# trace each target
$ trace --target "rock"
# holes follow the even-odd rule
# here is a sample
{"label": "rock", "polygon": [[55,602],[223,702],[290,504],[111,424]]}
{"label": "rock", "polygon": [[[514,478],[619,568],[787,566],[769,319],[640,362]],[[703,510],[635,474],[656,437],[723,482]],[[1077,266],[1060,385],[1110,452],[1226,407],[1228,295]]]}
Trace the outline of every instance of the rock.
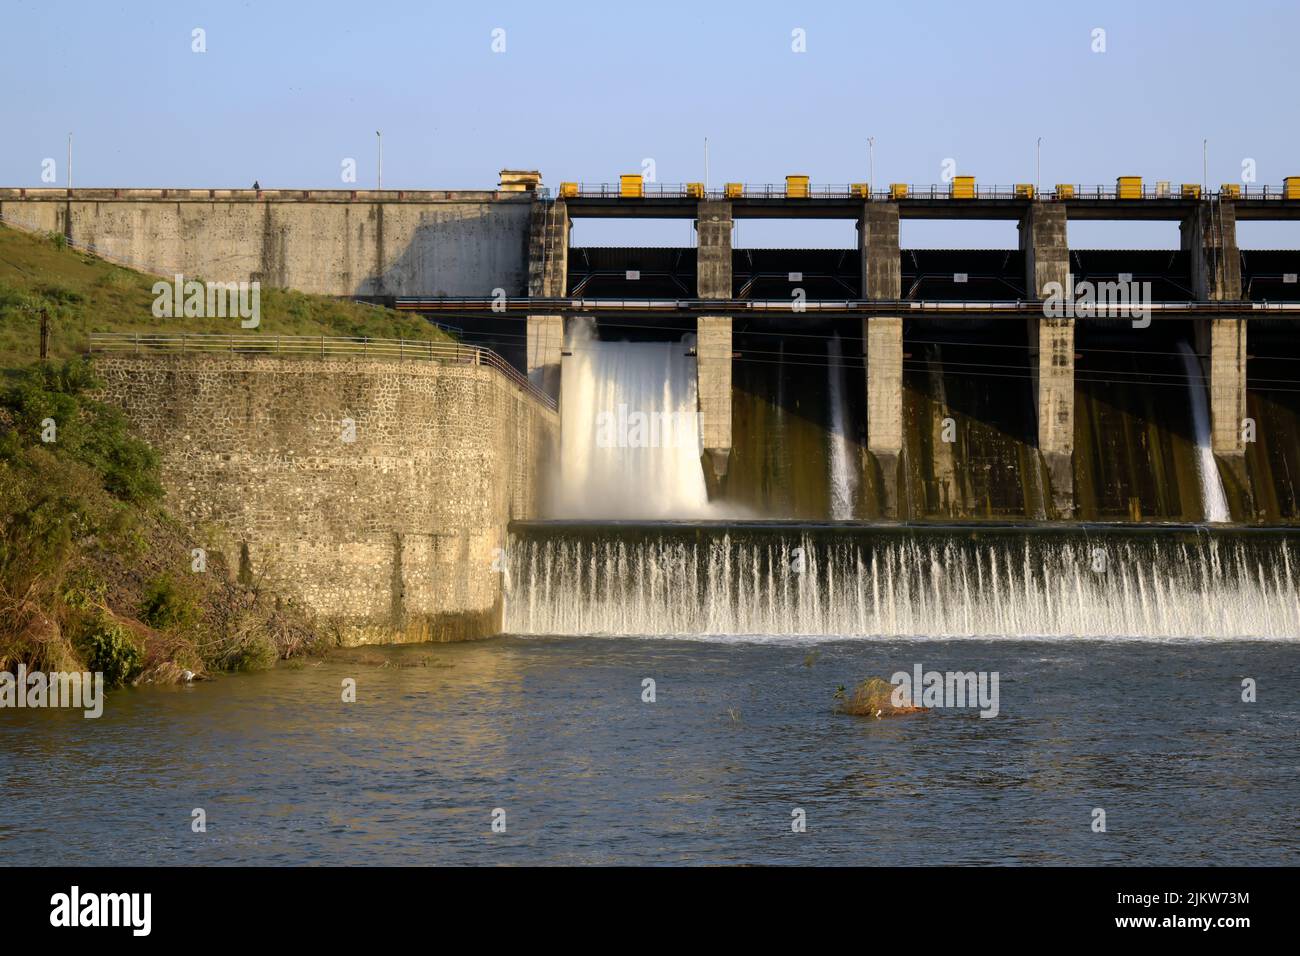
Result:
{"label": "rock", "polygon": [[876,718],[900,716],[928,710],[930,708],[911,706],[896,706],[892,699],[896,686],[880,677],[870,677],[860,683],[849,694],[841,686],[835,696],[839,703],[836,708],[838,713]]}

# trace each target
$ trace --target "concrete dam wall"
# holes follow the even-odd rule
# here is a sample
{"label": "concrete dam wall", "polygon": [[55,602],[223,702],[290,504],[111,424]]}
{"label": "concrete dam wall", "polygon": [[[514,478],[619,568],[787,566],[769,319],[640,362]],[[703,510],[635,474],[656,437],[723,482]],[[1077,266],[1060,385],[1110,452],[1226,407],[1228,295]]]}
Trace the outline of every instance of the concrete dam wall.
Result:
{"label": "concrete dam wall", "polygon": [[[855,356],[863,347],[850,322],[817,326],[822,336],[780,342],[771,332],[753,328],[737,334],[732,410],[733,449],[719,500],[761,516],[818,521],[835,518],[923,520],[1041,520],[1061,517],[1051,503],[1052,478],[1038,446],[1029,348],[1023,326],[1001,323],[953,327],[918,321],[904,324],[899,457],[888,488],[870,441],[870,425],[863,400],[868,378]],[[1070,466],[1074,520],[1120,522],[1225,520],[1251,524],[1290,524],[1300,520],[1300,472],[1296,436],[1300,434],[1300,396],[1289,382],[1294,374],[1296,323],[1249,323],[1251,386],[1243,392],[1255,434],[1240,456],[1215,454],[1207,459],[1212,438],[1196,425],[1196,404],[1209,404],[1208,376],[1201,361],[1189,367],[1179,351],[1194,346],[1197,330],[1193,322],[1167,322],[1142,334],[1121,328],[1081,327],[1077,341],[1082,372],[1073,387],[1074,412]],[[849,507],[836,506],[836,457],[848,457]],[[1215,518],[1206,507],[1207,495],[1219,486],[1226,498],[1227,518]]]}
{"label": "concrete dam wall", "polygon": [[178,273],[214,281],[260,281],[263,285],[336,296],[491,295],[499,287],[508,295],[523,295],[527,284],[531,194],[488,191],[387,191],[374,197],[346,191],[288,191],[78,189],[71,198],[65,190],[43,189],[0,189],[0,218],[30,229],[63,234],[71,241],[142,270],[167,275]]}
{"label": "concrete dam wall", "polygon": [[547,459],[558,442],[558,416],[489,366],[356,359],[326,360],[261,356],[105,355],[94,363],[105,384],[103,397],[119,407],[160,454],[168,504],[244,581],[264,583],[335,629],[343,643],[444,641],[497,634],[502,623],[502,554],[508,521],[538,516]]}

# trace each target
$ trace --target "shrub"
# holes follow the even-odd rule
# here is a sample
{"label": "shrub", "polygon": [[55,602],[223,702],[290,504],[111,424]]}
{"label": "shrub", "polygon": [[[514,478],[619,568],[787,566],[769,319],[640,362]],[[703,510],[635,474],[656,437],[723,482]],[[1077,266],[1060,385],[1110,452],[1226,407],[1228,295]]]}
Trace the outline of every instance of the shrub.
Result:
{"label": "shrub", "polygon": [[124,416],[114,408],[92,399],[86,393],[99,384],[89,363],[83,360],[67,360],[60,366],[49,363],[41,363],[24,370],[4,394],[3,405],[14,413],[17,434],[31,443],[41,443],[45,420],[52,420],[56,425],[55,448],[100,473],[106,490],[124,500],[139,503],[157,500],[162,496],[158,455],[151,447],[131,434]]}
{"label": "shrub", "polygon": [[89,622],[81,640],[88,666],[92,672],[102,672],[106,686],[114,687],[133,681],[143,669],[143,656],[122,626],[100,614]]}
{"label": "shrub", "polygon": [[262,621],[249,614],[240,623],[240,627],[232,642],[225,650],[223,658],[218,662],[222,669],[233,671],[256,671],[272,668],[281,656],[271,635],[267,632]]}
{"label": "shrub", "polygon": [[169,575],[161,575],[146,584],[142,606],[142,619],[152,627],[161,630],[174,628],[183,631],[190,631],[199,624],[202,615],[195,597],[188,588],[181,586]]}

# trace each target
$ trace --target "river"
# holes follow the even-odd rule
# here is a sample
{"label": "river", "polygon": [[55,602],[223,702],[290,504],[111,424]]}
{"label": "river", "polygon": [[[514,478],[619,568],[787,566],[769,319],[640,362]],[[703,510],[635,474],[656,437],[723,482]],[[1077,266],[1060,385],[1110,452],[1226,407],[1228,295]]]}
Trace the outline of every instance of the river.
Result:
{"label": "river", "polygon": [[[507,637],[477,643],[345,651],[327,659],[185,686],[139,688],[112,693],[98,721],[67,711],[0,711],[0,860],[7,864],[1062,864],[1296,864],[1295,813],[1300,755],[1300,652],[1291,641],[947,640],[745,638]],[[927,669],[998,672],[1000,714],[985,720],[974,710],[938,709],[910,717],[876,720],[833,713],[835,688],[920,665]],[[1258,680],[1258,702],[1242,703],[1242,679]],[[348,677],[357,680],[357,702],[343,703],[340,688]],[[205,811],[207,832],[192,832],[193,809]],[[1106,812],[1106,833],[1092,831],[1096,808]],[[807,832],[791,832],[796,810],[804,811]],[[645,678],[654,680],[654,703],[642,702]],[[496,809],[504,810],[505,833],[491,829]]]}

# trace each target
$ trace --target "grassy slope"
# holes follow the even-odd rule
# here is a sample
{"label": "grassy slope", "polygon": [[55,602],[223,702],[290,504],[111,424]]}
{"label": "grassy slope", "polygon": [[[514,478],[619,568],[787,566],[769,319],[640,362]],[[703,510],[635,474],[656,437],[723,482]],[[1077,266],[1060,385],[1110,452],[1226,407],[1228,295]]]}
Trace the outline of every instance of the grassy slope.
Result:
{"label": "grassy slope", "polygon": [[185,528],[163,510],[156,452],[132,435],[124,415],[92,397],[97,383],[89,363],[77,359],[36,365],[14,372],[0,391],[0,670],[13,670],[20,662],[35,670],[101,670],[109,684],[176,680],[185,669],[201,675],[208,671],[254,669],[311,648],[318,636],[303,614],[259,588],[257,580],[241,580],[214,555],[205,568],[195,569],[192,542]]}
{"label": "grassy slope", "polygon": [[74,249],[61,247],[53,240],[0,225],[0,367],[11,368],[36,360],[39,348],[39,309],[49,310],[52,358],[64,358],[84,353],[90,331],[187,332],[287,335],[364,336],[373,338],[448,339],[447,335],[420,317],[323,296],[265,288],[261,290],[261,322],[257,330],[241,330],[238,319],[154,318],[152,287],[158,277],[130,270]]}
{"label": "grassy slope", "polygon": [[[72,358],[85,352],[89,331],[249,333],[234,319],[156,319],[152,314],[154,278],[65,247],[58,241],[0,226],[0,372],[8,381],[0,384],[0,670],[12,670],[20,661],[38,669],[105,669],[116,682],[176,680],[182,669],[203,672],[261,667],[319,645],[321,636],[302,613],[216,561],[202,574],[192,573],[189,532],[167,512],[157,481],[157,455],[132,435],[119,413],[93,400],[93,370]],[[260,334],[352,336],[437,340],[449,337],[418,317],[326,297],[279,290],[262,290]],[[44,307],[51,318],[50,364],[39,364],[39,312]],[[40,424],[49,417],[58,422],[58,441],[43,443]]]}

